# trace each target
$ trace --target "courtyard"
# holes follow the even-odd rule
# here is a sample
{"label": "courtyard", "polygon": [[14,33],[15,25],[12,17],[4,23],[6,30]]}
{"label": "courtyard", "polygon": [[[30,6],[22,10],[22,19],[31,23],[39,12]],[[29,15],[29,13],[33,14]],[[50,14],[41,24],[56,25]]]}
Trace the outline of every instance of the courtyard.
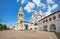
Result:
{"label": "courtyard", "polygon": [[17,31],[11,30],[8,30],[4,31],[0,31],[0,39],[58,39],[58,38],[55,33],[51,32],[41,31]]}

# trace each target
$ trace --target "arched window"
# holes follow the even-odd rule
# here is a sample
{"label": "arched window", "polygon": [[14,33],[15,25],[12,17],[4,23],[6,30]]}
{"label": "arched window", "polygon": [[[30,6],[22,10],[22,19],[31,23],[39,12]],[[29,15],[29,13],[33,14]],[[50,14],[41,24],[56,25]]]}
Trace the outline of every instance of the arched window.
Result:
{"label": "arched window", "polygon": [[19,16],[23,16],[23,14],[19,14]]}
{"label": "arched window", "polygon": [[51,21],[51,18],[49,18],[49,21]]}
{"label": "arched window", "polygon": [[56,18],[56,16],[54,16],[53,19],[54,21]]}
{"label": "arched window", "polygon": [[48,19],[46,19],[46,22],[48,22]]}
{"label": "arched window", "polygon": [[43,20],[43,23],[45,23],[45,20]]}
{"label": "arched window", "polygon": [[60,19],[60,14],[58,16]]}

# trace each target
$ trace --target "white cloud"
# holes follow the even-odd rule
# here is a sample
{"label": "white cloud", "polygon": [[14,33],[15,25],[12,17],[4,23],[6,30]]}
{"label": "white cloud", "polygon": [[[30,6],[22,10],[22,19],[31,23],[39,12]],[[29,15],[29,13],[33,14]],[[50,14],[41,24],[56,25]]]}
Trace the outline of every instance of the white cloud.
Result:
{"label": "white cloud", "polygon": [[51,7],[49,5],[48,8],[46,12],[45,11],[45,16],[47,16],[51,14]]}
{"label": "white cloud", "polygon": [[47,0],[45,1],[49,4],[54,4],[54,0]]}
{"label": "white cloud", "polygon": [[55,4],[51,7],[52,6],[48,5],[48,9],[47,10],[43,15],[47,16],[51,14],[51,11],[57,8],[58,6],[59,5]]}
{"label": "white cloud", "polygon": [[40,1],[42,0],[32,0],[39,8],[40,5]]}
{"label": "white cloud", "polygon": [[46,8],[46,4],[40,3],[40,6],[44,8],[45,9]]}
{"label": "white cloud", "polygon": [[48,5],[48,9],[46,10],[51,11],[51,7],[52,6]]}
{"label": "white cloud", "polygon": [[47,10],[46,12],[41,15],[46,16],[47,16],[51,14],[51,13],[52,12]]}
{"label": "white cloud", "polygon": [[17,2],[21,1],[21,4],[23,4],[29,1],[27,0],[16,0]]}
{"label": "white cloud", "polygon": [[46,4],[41,3],[40,2],[41,6],[46,6]]}
{"label": "white cloud", "polygon": [[16,0],[18,2],[21,0]]}
{"label": "white cloud", "polygon": [[[55,5],[54,0],[46,0],[48,5],[47,8],[47,10],[43,15],[47,16],[51,14],[53,12],[50,12],[58,7],[58,4],[56,4]],[[50,5],[51,3],[52,5],[53,6]]]}
{"label": "white cloud", "polygon": [[35,7],[35,4],[31,2],[27,2],[29,3],[23,8],[26,10],[28,11],[26,12],[31,12],[35,10],[31,10]]}
{"label": "white cloud", "polygon": [[51,11],[57,8],[58,6],[59,5],[55,4],[51,7],[52,6],[48,5],[48,11]]}
{"label": "white cloud", "polygon": [[51,14],[51,11],[47,11],[45,14],[45,16],[47,16]]}
{"label": "white cloud", "polygon": [[[32,0],[33,2],[28,2],[28,0],[23,0],[21,1],[22,4],[26,3],[27,2],[28,4],[24,7],[24,10],[26,10],[27,12],[32,12],[36,10],[33,10],[35,8],[35,5],[37,5],[37,7],[42,7],[42,9],[44,9],[47,8],[47,11],[43,15],[47,16],[50,15],[52,10],[56,9],[58,6],[57,4],[54,3],[54,0],[46,0],[47,4],[42,3],[41,0]],[[16,0],[19,1],[19,0]],[[50,4],[52,4],[50,5]],[[51,5],[53,5],[51,6]]]}
{"label": "white cloud", "polygon": [[31,0],[33,1],[36,6],[37,4],[37,7],[43,7],[45,9],[46,8],[46,4],[42,3],[41,4],[41,0],[36,1],[38,0]]}
{"label": "white cloud", "polygon": [[22,2],[21,0],[22,4],[27,0],[22,0]]}
{"label": "white cloud", "polygon": [[53,10],[57,8],[59,6],[56,4],[54,4],[51,9]]}
{"label": "white cloud", "polygon": [[[36,1],[38,0],[33,0],[34,3],[39,7],[43,7],[44,8],[48,7],[47,11],[43,14],[43,15],[47,16],[51,14],[51,11],[53,7],[52,8],[49,4],[51,3],[52,4],[55,2],[52,0],[47,0],[48,6],[45,5],[47,4],[42,3],[41,0]],[[56,6],[55,4],[54,6]]]}
{"label": "white cloud", "polygon": [[22,0],[21,3],[23,4],[29,1],[27,0]]}

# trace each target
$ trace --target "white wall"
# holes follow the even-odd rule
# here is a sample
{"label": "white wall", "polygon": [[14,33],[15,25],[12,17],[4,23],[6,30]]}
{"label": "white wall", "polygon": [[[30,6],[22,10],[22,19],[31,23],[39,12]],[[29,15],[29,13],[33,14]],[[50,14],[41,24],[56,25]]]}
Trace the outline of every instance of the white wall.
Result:
{"label": "white wall", "polygon": [[[44,19],[39,21],[38,24],[39,30],[43,30],[43,26],[46,25],[47,25],[48,28],[47,29],[48,31],[52,31],[50,29],[50,25],[53,24],[57,25],[56,26],[56,32],[60,32],[60,18],[58,18],[58,16],[60,13],[59,11],[58,13],[56,13]],[[45,20],[48,19],[48,22],[43,23],[43,20]],[[53,16],[56,16],[56,19],[54,20],[53,21]],[[52,21],[49,21],[49,18],[52,18]]]}

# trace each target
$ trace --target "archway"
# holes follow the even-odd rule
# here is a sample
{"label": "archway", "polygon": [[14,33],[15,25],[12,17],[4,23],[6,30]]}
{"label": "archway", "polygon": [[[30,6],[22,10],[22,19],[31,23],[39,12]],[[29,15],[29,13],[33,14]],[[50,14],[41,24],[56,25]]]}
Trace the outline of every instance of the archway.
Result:
{"label": "archway", "polygon": [[43,28],[44,31],[47,31],[47,25],[44,25]]}
{"label": "archway", "polygon": [[50,27],[50,31],[51,31],[55,32],[56,30],[56,25],[55,24],[51,24]]}
{"label": "archway", "polygon": [[29,29],[28,28],[28,24],[25,24],[25,30]]}

